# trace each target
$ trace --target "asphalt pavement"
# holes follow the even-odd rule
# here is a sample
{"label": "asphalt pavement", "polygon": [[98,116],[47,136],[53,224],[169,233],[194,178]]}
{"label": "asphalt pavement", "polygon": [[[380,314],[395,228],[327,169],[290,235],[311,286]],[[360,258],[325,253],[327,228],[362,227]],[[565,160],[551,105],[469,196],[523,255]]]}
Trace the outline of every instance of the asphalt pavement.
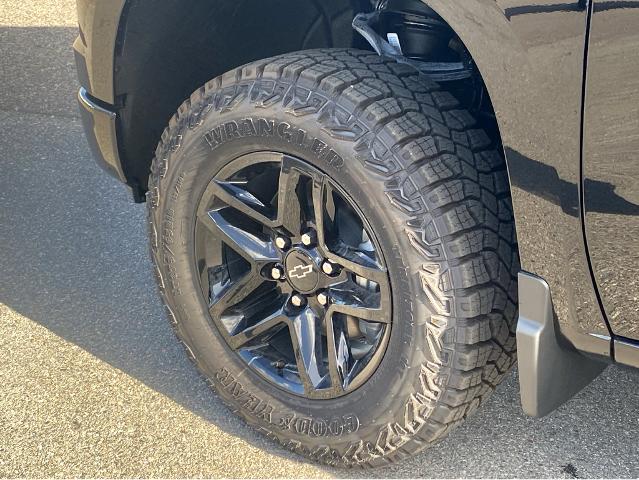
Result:
{"label": "asphalt pavement", "polygon": [[211,392],[175,340],[157,296],[147,251],[144,207],[133,204],[125,188],[98,169],[91,158],[75,105],[76,82],[71,45],[77,31],[73,0],[0,0],[0,477],[339,477],[368,476],[399,477],[639,477],[639,372],[612,366],[572,401],[544,419],[525,418],[520,408],[516,375],[510,375],[488,404],[451,436],[427,452],[399,465],[366,473],[338,471],[311,464],[269,442],[233,416]]}

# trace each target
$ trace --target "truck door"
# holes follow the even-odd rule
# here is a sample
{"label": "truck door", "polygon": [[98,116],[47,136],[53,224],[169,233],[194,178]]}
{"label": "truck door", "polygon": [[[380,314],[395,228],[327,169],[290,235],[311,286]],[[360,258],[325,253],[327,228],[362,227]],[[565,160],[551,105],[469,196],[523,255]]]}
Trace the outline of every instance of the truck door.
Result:
{"label": "truck door", "polygon": [[600,296],[614,336],[639,339],[639,1],[623,1],[595,0],[591,23],[586,90],[583,171],[583,183],[586,235],[592,268]]}

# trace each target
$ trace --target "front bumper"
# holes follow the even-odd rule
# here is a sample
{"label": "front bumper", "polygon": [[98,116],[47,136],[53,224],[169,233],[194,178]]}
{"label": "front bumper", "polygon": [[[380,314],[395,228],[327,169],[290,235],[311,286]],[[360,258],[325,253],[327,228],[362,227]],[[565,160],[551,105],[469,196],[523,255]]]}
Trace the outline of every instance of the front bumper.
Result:
{"label": "front bumper", "polygon": [[86,135],[93,155],[100,167],[119,180],[126,183],[126,179],[122,170],[118,150],[116,132],[116,113],[98,104],[98,102],[89,95],[83,86],[78,93],[78,101],[80,106],[81,116]]}
{"label": "front bumper", "polygon": [[78,93],[81,115],[90,147],[97,162],[103,169],[119,180],[126,183],[119,154],[116,133],[116,116],[114,86],[114,60],[116,39],[125,0],[77,0],[77,8],[79,35],[73,45],[79,82],[81,87]]}

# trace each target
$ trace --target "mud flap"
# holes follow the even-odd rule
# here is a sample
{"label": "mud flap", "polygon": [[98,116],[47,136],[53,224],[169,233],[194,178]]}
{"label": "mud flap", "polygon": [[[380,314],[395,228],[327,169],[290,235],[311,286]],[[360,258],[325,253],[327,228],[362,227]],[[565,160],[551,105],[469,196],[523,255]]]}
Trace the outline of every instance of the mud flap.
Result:
{"label": "mud flap", "polygon": [[560,339],[556,330],[550,288],[542,278],[523,272],[518,275],[519,303],[519,315],[517,332],[518,365],[522,408],[527,415],[538,417],[546,415],[571,398],[600,374],[607,364],[582,355]]}

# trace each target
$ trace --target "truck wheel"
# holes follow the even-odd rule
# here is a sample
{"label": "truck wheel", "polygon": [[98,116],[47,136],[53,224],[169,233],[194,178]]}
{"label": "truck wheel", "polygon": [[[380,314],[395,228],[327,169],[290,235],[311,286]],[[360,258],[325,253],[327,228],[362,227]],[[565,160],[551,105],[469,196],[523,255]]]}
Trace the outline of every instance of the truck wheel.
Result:
{"label": "truck wheel", "polygon": [[410,68],[366,51],[331,49],[293,53],[252,63],[210,81],[181,106],[163,134],[152,167],[148,197],[151,248],[160,289],[174,327],[192,359],[225,403],[248,423],[295,452],[335,466],[379,466],[412,455],[440,439],[484,402],[515,362],[516,282],[518,259],[508,182],[503,158],[454,97]]}

